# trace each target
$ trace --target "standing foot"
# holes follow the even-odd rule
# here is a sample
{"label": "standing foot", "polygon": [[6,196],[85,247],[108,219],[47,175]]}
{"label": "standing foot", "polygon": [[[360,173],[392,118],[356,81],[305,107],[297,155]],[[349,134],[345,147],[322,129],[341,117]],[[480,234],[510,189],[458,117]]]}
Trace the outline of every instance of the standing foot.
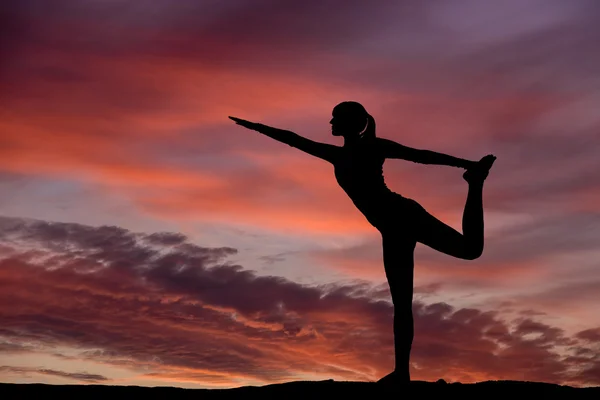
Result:
{"label": "standing foot", "polygon": [[395,370],[390,373],[377,381],[377,383],[382,385],[389,386],[395,386],[402,385],[410,383],[410,376],[408,373],[404,374],[400,374]]}
{"label": "standing foot", "polygon": [[496,159],[496,156],[490,154],[485,156],[472,167],[467,170],[463,175],[463,178],[470,184],[482,184],[485,179],[486,179],[491,168]]}

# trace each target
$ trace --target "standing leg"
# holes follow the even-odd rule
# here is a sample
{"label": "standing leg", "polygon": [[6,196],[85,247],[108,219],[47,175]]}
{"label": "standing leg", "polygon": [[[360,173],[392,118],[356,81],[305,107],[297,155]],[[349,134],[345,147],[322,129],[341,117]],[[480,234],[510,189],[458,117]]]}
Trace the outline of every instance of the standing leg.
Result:
{"label": "standing leg", "polygon": [[414,251],[416,244],[416,240],[394,234],[382,234],[384,265],[394,307],[394,330],[395,364],[394,371],[380,380],[379,383],[410,383],[410,373],[409,369],[410,355],[414,333],[414,325],[412,309],[414,266]]}

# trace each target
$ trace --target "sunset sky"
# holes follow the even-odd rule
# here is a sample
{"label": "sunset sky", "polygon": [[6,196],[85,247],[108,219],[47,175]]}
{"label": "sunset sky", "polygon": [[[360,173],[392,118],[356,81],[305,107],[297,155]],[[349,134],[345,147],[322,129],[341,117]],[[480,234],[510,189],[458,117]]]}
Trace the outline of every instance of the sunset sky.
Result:
{"label": "sunset sky", "polygon": [[[301,380],[377,380],[393,368],[392,306],[383,268],[380,237],[337,185],[330,164],[232,123],[230,115],[289,130],[317,141],[342,145],[330,132],[331,109],[342,100],[360,101],[376,119],[378,135],[409,146],[476,160],[491,152],[498,157],[484,188],[486,245],[481,259],[461,261],[418,244],[415,254],[415,338],[412,355],[412,379],[471,382],[492,379],[527,380],[586,386],[600,386],[600,24],[600,3],[594,0],[413,1],[301,0],[5,0],[0,9],[0,381],[220,388]],[[388,160],[383,168],[388,188],[421,203],[427,210],[459,231],[467,189],[461,169]]]}

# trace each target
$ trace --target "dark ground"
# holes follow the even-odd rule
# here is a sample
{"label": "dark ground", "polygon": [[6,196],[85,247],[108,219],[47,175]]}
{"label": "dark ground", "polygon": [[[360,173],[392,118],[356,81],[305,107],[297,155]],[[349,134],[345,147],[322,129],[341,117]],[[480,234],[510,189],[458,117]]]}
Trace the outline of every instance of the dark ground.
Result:
{"label": "dark ground", "polygon": [[523,399],[535,396],[551,396],[558,399],[600,399],[600,387],[590,388],[576,388],[545,383],[509,381],[490,381],[471,384],[454,383],[450,384],[416,381],[406,387],[388,388],[369,382],[346,382],[329,380],[310,382],[300,381],[256,387],[252,386],[229,389],[184,389],[168,387],[157,387],[151,388],[131,386],[85,385],[6,384],[0,384],[0,398],[4,400],[21,399],[82,399],[86,400],[98,398],[111,400],[148,398],[167,399],[244,399],[249,397],[263,399],[275,398],[279,399],[296,398],[313,400],[318,399],[356,399],[361,398],[371,400],[378,398],[413,398],[432,395],[456,398],[476,398],[486,400],[500,396],[512,400]]}

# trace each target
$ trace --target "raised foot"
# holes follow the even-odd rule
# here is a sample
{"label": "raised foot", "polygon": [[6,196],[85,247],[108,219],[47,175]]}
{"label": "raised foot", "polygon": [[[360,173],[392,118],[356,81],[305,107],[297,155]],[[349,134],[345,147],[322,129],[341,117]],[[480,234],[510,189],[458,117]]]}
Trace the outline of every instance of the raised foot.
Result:
{"label": "raised foot", "polygon": [[485,156],[472,167],[467,170],[463,175],[463,177],[469,184],[478,183],[482,183],[486,179],[491,168],[496,159],[496,156],[490,154]]}

